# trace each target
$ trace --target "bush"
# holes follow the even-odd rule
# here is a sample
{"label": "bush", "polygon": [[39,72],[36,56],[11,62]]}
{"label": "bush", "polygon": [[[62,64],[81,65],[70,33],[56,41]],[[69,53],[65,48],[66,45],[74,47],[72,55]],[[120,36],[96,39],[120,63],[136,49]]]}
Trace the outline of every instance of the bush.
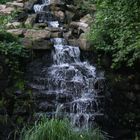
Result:
{"label": "bush", "polygon": [[5,29],[6,30],[7,29],[6,25],[8,24],[6,23],[12,22],[10,21],[15,20],[18,15],[19,10],[16,10],[14,11],[8,15],[4,16],[6,15],[0,15],[0,31]]}
{"label": "bush", "polygon": [[12,76],[13,79],[19,76],[22,72],[21,67],[22,69],[23,64],[21,60],[29,57],[28,51],[26,49],[25,50],[21,44],[20,46],[19,38],[12,36],[11,34],[4,31],[0,31],[0,55],[2,55],[6,57],[5,62],[8,66],[10,68],[10,72],[9,76]]}
{"label": "bush", "polygon": [[95,10],[95,6],[96,0],[74,0],[74,6],[75,4],[77,8],[84,13],[91,13],[89,14],[94,15]]}
{"label": "bush", "polygon": [[59,120],[55,119],[47,120],[49,119],[44,119],[37,123],[31,128],[25,131],[23,129],[23,133],[21,135],[20,140],[101,140],[105,139],[101,133],[98,129],[96,129],[93,131],[81,131],[83,132],[77,131],[79,132],[74,131],[72,127],[67,120]]}
{"label": "bush", "polygon": [[112,68],[118,68],[122,66],[130,66],[130,67],[134,66],[135,62],[139,61],[140,59],[140,1],[136,0],[96,0],[97,11],[96,14],[96,18],[90,34],[90,39],[95,43],[95,47],[98,51],[102,51],[106,53],[107,54],[111,54],[112,58]]}

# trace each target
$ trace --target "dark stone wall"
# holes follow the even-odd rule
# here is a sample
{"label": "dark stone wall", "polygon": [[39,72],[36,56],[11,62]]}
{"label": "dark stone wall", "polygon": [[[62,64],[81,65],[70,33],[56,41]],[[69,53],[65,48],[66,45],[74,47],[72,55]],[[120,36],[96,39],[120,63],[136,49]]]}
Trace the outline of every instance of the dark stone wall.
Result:
{"label": "dark stone wall", "polygon": [[105,55],[101,57],[100,61],[98,61],[98,57],[97,53],[93,52],[86,52],[82,51],[81,55],[81,59],[87,59],[91,64],[95,65],[98,70],[97,71],[97,72],[101,70],[105,74],[106,82],[107,94],[106,92],[105,115],[105,119],[102,124],[105,130],[109,132],[109,135],[113,136],[115,140],[131,140],[135,139],[135,135],[140,135],[140,83],[140,76],[139,69],[138,67],[130,68],[125,68],[123,67],[117,70],[113,70],[110,68],[111,62],[111,61],[110,57]]}

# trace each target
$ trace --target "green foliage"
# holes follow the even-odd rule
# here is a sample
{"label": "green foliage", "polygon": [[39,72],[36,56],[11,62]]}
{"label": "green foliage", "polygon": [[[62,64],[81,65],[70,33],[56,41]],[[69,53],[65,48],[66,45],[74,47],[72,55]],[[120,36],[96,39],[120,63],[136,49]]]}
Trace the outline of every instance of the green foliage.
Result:
{"label": "green foliage", "polygon": [[8,22],[9,21],[13,18],[9,15],[5,16],[4,15],[0,15],[0,29],[4,29],[5,27]]}
{"label": "green foliage", "polygon": [[77,7],[81,9],[81,10],[86,12],[90,12],[90,14],[94,14],[92,13],[95,9],[95,5],[94,5],[96,0],[75,0],[74,2],[76,6],[77,4]]}
{"label": "green foliage", "polygon": [[21,136],[20,140],[101,140],[105,139],[104,137],[98,129],[96,129],[92,131],[81,131],[83,132],[77,131],[79,132],[74,131],[72,127],[67,120],[59,120],[55,119],[47,120],[49,119],[44,119],[39,122],[40,123],[35,123],[35,125],[31,128],[26,131],[24,129],[23,132],[21,135]]}
{"label": "green foliage", "polygon": [[0,0],[0,4],[6,4],[4,3],[8,2],[13,0]]}
{"label": "green foliage", "polygon": [[[4,55],[6,57],[5,62],[9,67],[11,71],[11,73],[15,75],[16,76],[21,73],[21,69],[20,69],[22,64],[20,64],[20,60],[25,58],[29,58],[27,57],[29,56],[27,50],[24,49],[22,45],[20,45],[20,43],[17,37],[12,36],[11,34],[4,31],[1,31],[0,34],[0,55]],[[17,77],[12,77],[15,78]],[[13,76],[12,74],[11,76]]]}
{"label": "green foliage", "polygon": [[[18,15],[18,13],[21,11],[19,10],[18,9],[14,11],[10,14],[5,16],[6,15],[0,15],[0,30],[6,30],[7,28],[7,26],[6,25],[11,22],[13,21],[11,20],[15,20]],[[22,28],[22,25],[21,26]]]}
{"label": "green foliage", "polygon": [[0,109],[4,107],[5,103],[5,101],[3,97],[1,100],[0,98]]}
{"label": "green foliage", "polygon": [[137,60],[138,61],[140,58],[140,1],[136,0],[96,0],[97,11],[96,14],[96,19],[93,26],[90,34],[90,38],[95,44],[95,48],[98,50],[111,54],[112,58],[112,68],[118,68],[125,65],[126,66],[133,66]]}

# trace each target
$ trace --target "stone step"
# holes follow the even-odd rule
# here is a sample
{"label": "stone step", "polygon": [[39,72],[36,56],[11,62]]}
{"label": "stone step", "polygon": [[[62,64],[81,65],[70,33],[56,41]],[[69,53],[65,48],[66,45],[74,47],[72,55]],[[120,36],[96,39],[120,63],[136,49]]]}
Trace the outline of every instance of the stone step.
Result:
{"label": "stone step", "polygon": [[40,90],[55,90],[62,89],[73,92],[75,94],[80,94],[80,91],[82,94],[82,90],[84,91],[85,86],[82,82],[76,81],[70,81],[61,79],[57,78],[59,79],[55,78],[53,80],[53,76],[52,78],[43,78],[35,79],[30,83],[27,84],[30,88]]}
{"label": "stone step", "polygon": [[40,91],[36,92],[38,91],[33,91],[33,95],[36,99],[37,100],[39,101],[37,102],[48,101],[50,102],[54,101],[58,103],[62,103],[71,102],[73,99],[74,97],[71,92],[70,94],[68,91],[64,92],[66,91],[61,92],[63,91],[56,91],[58,92],[54,91],[49,91],[41,90],[43,91]]}
{"label": "stone step", "polygon": [[38,90],[45,90],[46,88],[46,86],[41,84],[30,83],[26,85],[29,86],[27,87],[33,89]]}
{"label": "stone step", "polygon": [[36,105],[37,112],[38,111],[49,112],[55,112],[56,110],[56,105],[54,104],[52,104],[48,102],[42,102]]}
{"label": "stone step", "polygon": [[50,92],[49,93],[46,89],[46,91],[44,90],[40,91],[42,90],[38,91],[40,90],[36,91],[38,90],[33,90],[32,92],[34,97],[35,97],[36,100],[43,101],[43,100],[47,101],[51,101],[56,100],[56,92],[52,92],[54,91]]}
{"label": "stone step", "polygon": [[76,113],[82,112],[85,113],[83,112],[88,113],[93,113],[97,112],[98,108],[98,105],[96,100],[92,99],[88,100],[90,99],[88,99],[83,101],[81,100],[77,100],[72,102],[70,106],[71,108],[71,112]]}

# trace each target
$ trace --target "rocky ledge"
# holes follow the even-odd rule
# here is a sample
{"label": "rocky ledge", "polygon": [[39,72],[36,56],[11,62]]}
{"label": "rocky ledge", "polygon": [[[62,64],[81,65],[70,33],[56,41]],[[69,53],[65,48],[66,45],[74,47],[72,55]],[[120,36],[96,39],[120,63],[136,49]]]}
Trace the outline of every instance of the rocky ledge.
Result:
{"label": "rocky ledge", "polygon": [[[65,2],[61,0],[51,0],[51,2],[49,6],[43,7],[47,10],[41,13],[35,12],[34,13],[33,6],[40,1],[36,0],[31,0],[27,1],[23,0],[17,0],[12,2],[8,2],[4,5],[0,5],[0,14],[3,15],[9,15],[14,12],[16,12],[17,16],[6,24],[6,28],[7,32],[11,33],[14,35],[21,37],[22,39],[21,43],[27,48],[38,49],[51,49],[53,45],[50,41],[50,38],[58,38],[62,37],[66,39],[67,40],[69,45],[79,46],[82,50],[90,50],[91,48],[91,44],[86,38],[86,34],[89,32],[91,23],[93,19],[90,14],[83,13],[77,9],[77,7],[70,3],[73,3],[71,2]],[[51,12],[50,16],[55,17],[58,21],[64,25],[64,28],[58,27],[60,28],[51,28],[45,21],[48,15],[47,12],[48,7]]]}

